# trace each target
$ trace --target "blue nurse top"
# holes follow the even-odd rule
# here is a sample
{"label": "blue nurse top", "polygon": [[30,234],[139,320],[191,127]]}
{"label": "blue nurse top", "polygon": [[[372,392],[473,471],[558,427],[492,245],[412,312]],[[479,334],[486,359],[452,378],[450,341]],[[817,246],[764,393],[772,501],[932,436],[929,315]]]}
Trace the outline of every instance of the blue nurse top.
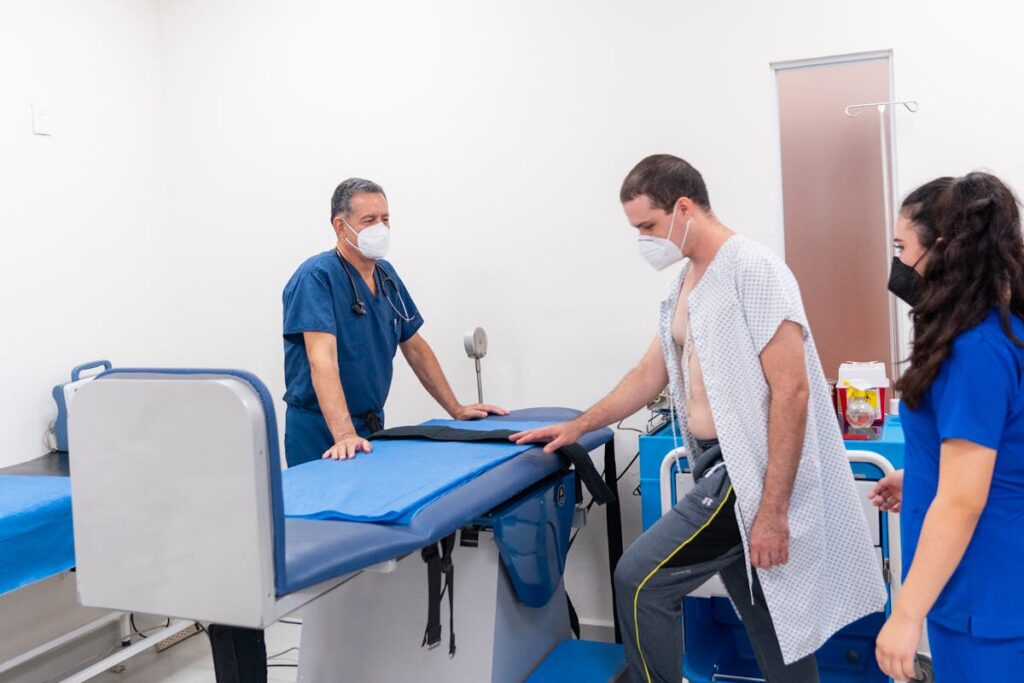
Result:
{"label": "blue nurse top", "polygon": [[[336,251],[332,250],[311,257],[299,267],[284,288],[283,297],[284,318],[283,325],[286,391],[284,399],[289,406],[319,412],[319,406],[310,375],[310,366],[303,340],[303,333],[313,331],[336,335],[341,382],[350,413],[359,427],[357,416],[372,412],[382,417],[393,377],[393,361],[399,344],[411,338],[424,322],[404,284],[391,264],[380,260],[375,273],[378,294],[374,296],[352,264],[344,264]],[[351,307],[356,302],[353,285],[366,310],[364,315],[356,314]],[[346,273],[346,266],[352,277],[351,281]]]}
{"label": "blue nurse top", "polygon": [[[990,496],[965,555],[927,618],[948,628],[980,637],[1007,638],[1024,636],[1024,582],[1020,568],[1024,565],[1024,371],[1024,354],[1002,330],[997,309],[992,311],[982,323],[956,337],[951,352],[918,409],[900,408],[906,439],[906,452],[903,507],[901,516],[904,572],[905,577],[918,544],[925,514],[937,491],[941,442],[949,438],[966,440],[998,451]],[[1012,328],[1018,339],[1024,340],[1024,322],[1013,317]]]}

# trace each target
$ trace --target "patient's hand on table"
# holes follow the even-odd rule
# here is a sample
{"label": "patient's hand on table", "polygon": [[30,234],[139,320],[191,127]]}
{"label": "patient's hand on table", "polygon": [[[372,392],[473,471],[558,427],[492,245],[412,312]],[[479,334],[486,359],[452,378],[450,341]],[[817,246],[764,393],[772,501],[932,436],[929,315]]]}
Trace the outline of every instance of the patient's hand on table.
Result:
{"label": "patient's hand on table", "polygon": [[508,415],[509,411],[499,407],[487,404],[479,403],[468,405],[461,405],[454,411],[453,418],[457,420],[473,420],[487,417],[489,415]]}
{"label": "patient's hand on table", "polygon": [[576,443],[584,433],[574,422],[570,421],[517,433],[510,436],[509,440],[521,445],[535,443],[547,443],[544,449],[544,453],[552,453],[563,446]]}
{"label": "patient's hand on table", "polygon": [[357,452],[371,453],[372,449],[370,442],[354,433],[344,435],[329,449],[323,454],[322,459],[345,460],[354,458]]}

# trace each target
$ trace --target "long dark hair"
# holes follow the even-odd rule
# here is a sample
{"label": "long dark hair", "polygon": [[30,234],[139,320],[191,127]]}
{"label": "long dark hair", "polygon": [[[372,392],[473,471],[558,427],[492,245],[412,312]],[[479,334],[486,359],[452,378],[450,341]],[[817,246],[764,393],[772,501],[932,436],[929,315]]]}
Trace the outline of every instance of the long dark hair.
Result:
{"label": "long dark hair", "polygon": [[901,400],[911,408],[917,408],[951,352],[953,342],[959,335],[981,323],[993,308],[998,308],[1004,333],[1020,348],[1024,346],[1011,329],[1011,315],[1024,319],[1024,246],[1017,198],[1008,186],[991,174],[976,171],[960,178],[942,177],[925,184],[906,197],[900,213],[910,221],[929,257],[924,271],[919,300],[911,312],[914,334],[910,366],[895,387],[902,392]]}

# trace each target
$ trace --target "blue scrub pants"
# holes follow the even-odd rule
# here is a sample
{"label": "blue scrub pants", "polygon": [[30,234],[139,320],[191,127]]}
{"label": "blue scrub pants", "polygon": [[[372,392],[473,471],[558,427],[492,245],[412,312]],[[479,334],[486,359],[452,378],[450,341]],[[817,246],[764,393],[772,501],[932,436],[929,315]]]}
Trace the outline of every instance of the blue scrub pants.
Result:
{"label": "blue scrub pants", "polygon": [[1024,680],[1024,638],[999,639],[978,637],[964,632],[957,631],[929,622],[928,630],[936,681],[940,683],[971,682],[1006,682]]}
{"label": "blue scrub pants", "polygon": [[[320,410],[311,410],[289,405],[286,410],[285,439],[286,462],[289,467],[320,459],[327,450],[333,446],[335,441]],[[372,431],[363,419],[353,416],[353,422],[359,435],[366,438]]]}

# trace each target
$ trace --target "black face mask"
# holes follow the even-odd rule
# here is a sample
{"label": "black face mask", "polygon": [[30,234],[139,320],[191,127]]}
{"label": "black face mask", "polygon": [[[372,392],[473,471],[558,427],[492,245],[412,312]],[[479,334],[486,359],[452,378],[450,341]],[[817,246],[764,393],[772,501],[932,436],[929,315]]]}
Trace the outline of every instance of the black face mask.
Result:
{"label": "black face mask", "polygon": [[913,307],[918,303],[921,289],[924,279],[913,266],[909,266],[902,262],[898,256],[894,256],[892,262],[888,284],[888,290],[897,297]]}

